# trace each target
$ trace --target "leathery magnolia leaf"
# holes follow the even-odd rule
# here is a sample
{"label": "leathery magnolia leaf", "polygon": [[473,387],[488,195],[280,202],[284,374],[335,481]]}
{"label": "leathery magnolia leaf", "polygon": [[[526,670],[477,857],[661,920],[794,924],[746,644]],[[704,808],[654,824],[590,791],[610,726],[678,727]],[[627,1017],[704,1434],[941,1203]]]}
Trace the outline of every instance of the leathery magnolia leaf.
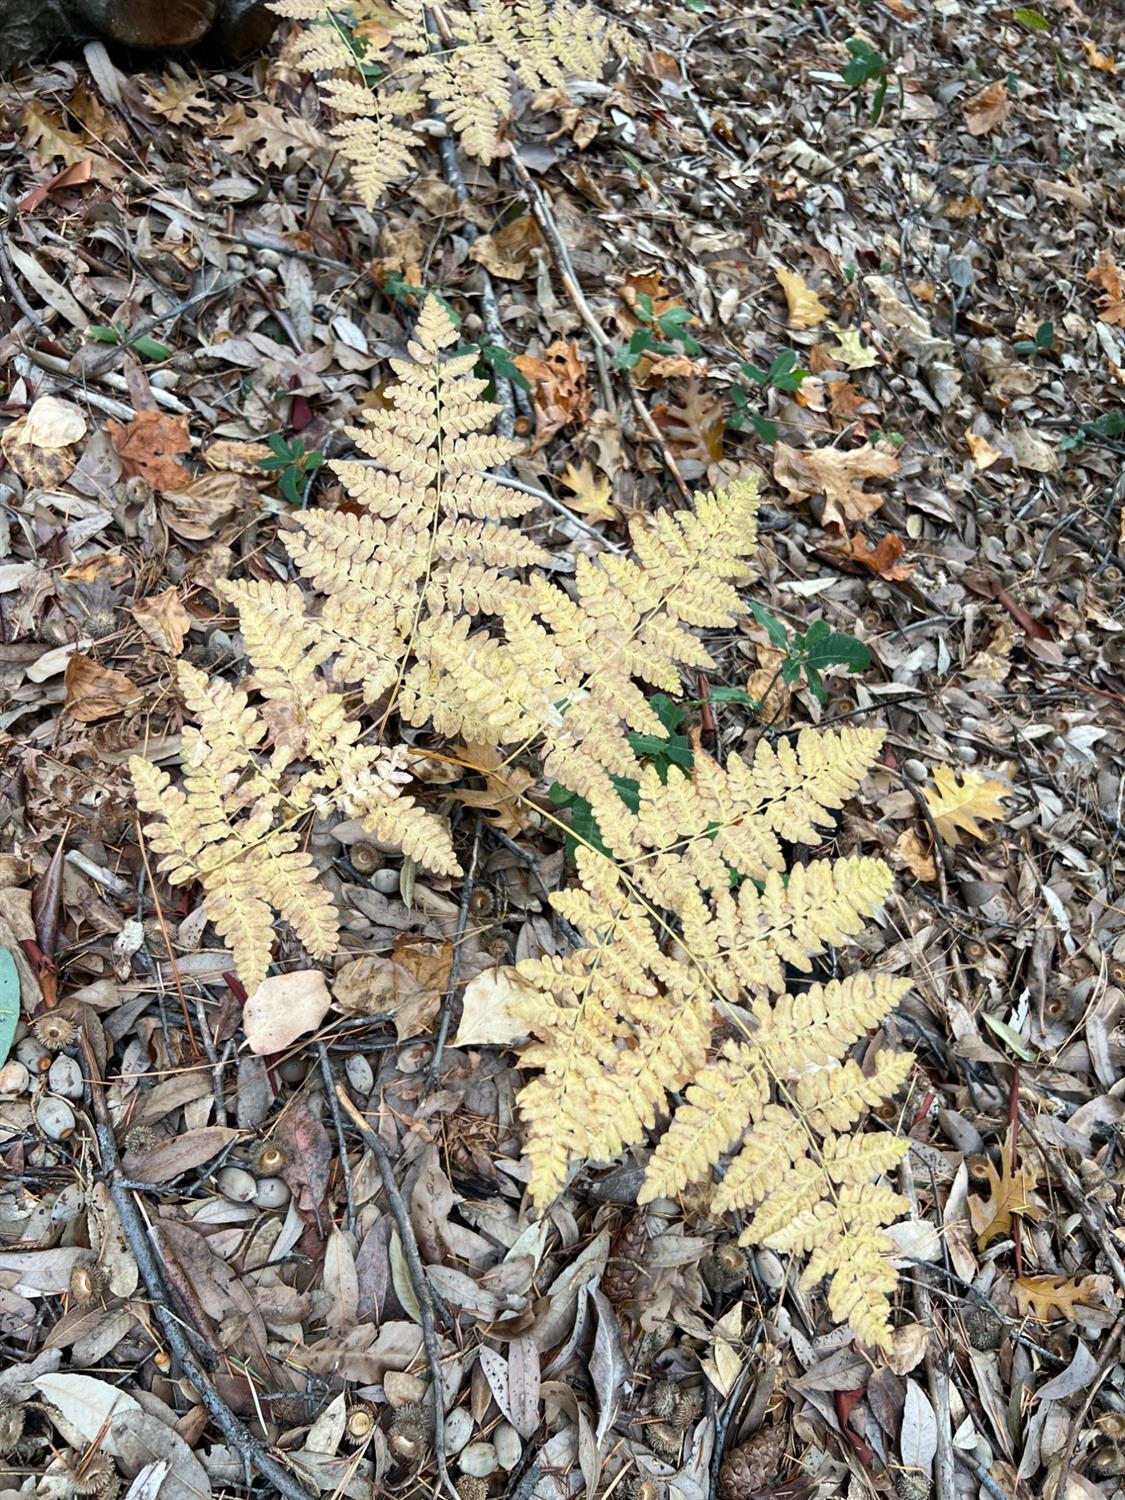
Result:
{"label": "leathery magnolia leaf", "polygon": [[99,1437],[105,1424],[116,1414],[127,1411],[139,1412],[141,1408],[135,1398],[109,1382],[85,1375],[72,1373],[54,1373],[39,1376],[32,1383],[49,1404],[51,1418],[68,1442],[77,1447],[91,1444]]}
{"label": "leathery magnolia leaf", "polygon": [[624,1386],[629,1377],[630,1367],[625,1357],[620,1328],[612,1305],[601,1291],[589,1287],[588,1293],[595,1310],[597,1322],[593,1352],[590,1363],[590,1372],[597,1398],[599,1417],[595,1438],[599,1450],[617,1415]]}

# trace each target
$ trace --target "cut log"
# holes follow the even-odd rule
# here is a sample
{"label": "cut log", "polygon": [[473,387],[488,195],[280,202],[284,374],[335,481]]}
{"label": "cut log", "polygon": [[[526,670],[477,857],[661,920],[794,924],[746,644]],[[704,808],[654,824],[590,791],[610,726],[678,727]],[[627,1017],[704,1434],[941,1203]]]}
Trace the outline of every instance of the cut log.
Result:
{"label": "cut log", "polygon": [[75,52],[88,40],[97,38],[137,50],[172,50],[193,45],[207,36],[222,57],[238,59],[266,45],[277,22],[266,0],[0,0],[0,76],[23,63],[56,52]]}
{"label": "cut log", "polygon": [[75,12],[98,37],[127,46],[147,50],[173,49],[193,45],[208,32],[218,13],[219,0],[72,0]]}

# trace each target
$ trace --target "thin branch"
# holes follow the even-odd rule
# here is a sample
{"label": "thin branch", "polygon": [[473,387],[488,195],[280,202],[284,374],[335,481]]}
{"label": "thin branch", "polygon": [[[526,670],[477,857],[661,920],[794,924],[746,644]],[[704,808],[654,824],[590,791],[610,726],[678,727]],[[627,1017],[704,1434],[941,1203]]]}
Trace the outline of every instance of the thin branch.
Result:
{"label": "thin branch", "polygon": [[445,1401],[440,1352],[436,1328],[432,1291],[422,1263],[409,1213],[394,1178],[392,1163],[382,1142],[353,1102],[342,1084],[335,1085],[336,1097],[374,1156],[400,1238],[411,1284],[417,1300],[424,1346],[430,1371],[433,1402],[433,1438],[436,1463],[442,1487],[451,1500],[462,1500],[448,1472],[445,1445]]}
{"label": "thin branch", "polygon": [[318,1042],[317,1046],[321,1075],[337,1138],[338,1151],[344,1184],[347,1209],[347,1229],[354,1230],[356,1219],[356,1208],[344,1127],[327,1048],[323,1042]]}
{"label": "thin branch", "polygon": [[579,530],[599,542],[605,548],[620,555],[626,555],[626,550],[610,540],[587,523],[565,504],[542,489],[515,479],[505,474],[499,472],[490,476],[495,482],[534,497],[564,517]]}
{"label": "thin branch", "polygon": [[450,970],[436,1043],[427,1075],[427,1087],[432,1087],[438,1077],[450,1026],[453,1002],[458,983],[461,955],[476,878],[480,849],[482,822],[478,815],[470,860],[462,885],[457,923],[454,936]]}
{"label": "thin branch", "polygon": [[[950,1381],[947,1350],[943,1344],[939,1349],[932,1299],[929,1288],[920,1279],[914,1286],[915,1311],[920,1324],[929,1331],[924,1357],[927,1384],[936,1419],[936,1450],[933,1476],[936,1500],[956,1500],[956,1482],[950,1398]],[[912,1219],[919,1220],[918,1198],[908,1155],[902,1159],[899,1170],[900,1185],[910,1204]],[[940,1209],[935,1201],[935,1212],[940,1215]],[[943,1229],[939,1219],[938,1230]]]}

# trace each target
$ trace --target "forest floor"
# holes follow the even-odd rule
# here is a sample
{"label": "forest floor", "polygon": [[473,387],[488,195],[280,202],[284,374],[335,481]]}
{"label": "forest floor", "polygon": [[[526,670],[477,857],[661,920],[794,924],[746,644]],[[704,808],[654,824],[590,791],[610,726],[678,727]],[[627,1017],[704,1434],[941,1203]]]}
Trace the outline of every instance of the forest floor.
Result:
{"label": "forest floor", "polygon": [[[0,502],[1,943],[17,960],[24,1013],[61,1017],[54,1036],[17,1039],[0,1096],[0,1492],[113,1495],[118,1469],[136,1497],[249,1493],[249,1464],[289,1494],[438,1493],[414,1273],[392,1210],[404,1212],[450,1317],[434,1329],[446,1387],[445,1447],[463,1498],[904,1496],[1113,1497],[1125,1483],[1122,1159],[1125,955],[1125,403],[1125,17],[1118,6],[1042,0],[1042,11],[942,0],[618,4],[643,46],[632,65],[569,98],[520,95],[514,127],[542,212],[502,158],[487,170],[448,151],[366,213],[320,131],[315,91],[276,46],[243,69],[169,61],[127,75],[98,48],[0,85]],[[332,1009],[314,1037],[264,1061],[247,1049],[230,959],[182,891],[153,904],[126,765],[137,749],[173,757],[181,725],[171,667],[180,652],[235,682],[243,669],[233,618],[210,589],[217,577],[286,575],[278,534],[291,510],[340,500],[328,461],[353,451],[344,427],[380,390],[416,316],[419,288],[440,291],[496,374],[530,450],[513,472],[550,496],[532,520],[563,576],[684,491],[758,474],[765,502],[755,617],[714,645],[724,670],[686,689],[681,730],[716,755],[752,746],[763,727],[848,722],[886,727],[884,757],[842,819],[835,842],[889,859],[899,884],[868,946],[915,987],[886,1030],[920,1058],[906,1113],[918,1205],[901,1238],[899,1326],[891,1358],[872,1362],[775,1254],[732,1252],[729,1227],[664,1204],[636,1209],[636,1167],[584,1170],[544,1220],[523,1219],[516,1064],[503,1048],[453,1045],[464,985],[492,965],[535,950],[567,858],[534,764],[518,801],[480,777],[444,801],[474,879],[408,882],[394,857],[337,859],[347,920]],[[66,1018],[83,1005],[101,1021],[103,1102],[144,1178],[115,1207],[106,1190],[107,1124],[98,1136]],[[866,671],[827,670],[825,699],[778,670],[795,637],[820,621],[868,646]],[[343,1078],[379,1124],[395,1193],[328,1087]],[[175,1312],[146,1297],[155,1224]],[[499,321],[484,316],[482,266],[494,289]],[[569,294],[559,239],[590,314]],[[375,954],[358,989],[345,964]],[[443,1019],[453,1027],[429,1081]]]}

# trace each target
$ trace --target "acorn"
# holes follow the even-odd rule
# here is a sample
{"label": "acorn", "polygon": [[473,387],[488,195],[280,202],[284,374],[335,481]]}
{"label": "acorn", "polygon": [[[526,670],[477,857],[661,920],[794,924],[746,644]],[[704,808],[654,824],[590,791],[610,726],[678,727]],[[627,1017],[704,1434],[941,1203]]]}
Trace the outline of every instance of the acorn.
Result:
{"label": "acorn", "polygon": [[410,1401],[396,1410],[389,1432],[389,1446],[398,1458],[411,1463],[421,1460],[427,1451],[430,1440],[430,1427],[425,1410],[421,1404]]}
{"label": "acorn", "polygon": [[1005,1340],[1005,1326],[1003,1321],[991,1307],[980,1303],[974,1303],[964,1314],[964,1324],[971,1347],[979,1351],[997,1350]]}
{"label": "acorn", "polygon": [[17,1448],[23,1435],[25,1424],[25,1410],[21,1407],[4,1400],[0,1404],[0,1456],[7,1456]]}
{"label": "acorn", "polygon": [[732,1292],[745,1285],[749,1274],[749,1261],[746,1253],[734,1239],[717,1244],[714,1250],[700,1262],[700,1271],[704,1281],[711,1291],[719,1294]]}
{"label": "acorn", "polygon": [[69,1294],[76,1302],[82,1305],[103,1300],[109,1284],[108,1274],[103,1267],[93,1262],[78,1262],[72,1269],[69,1279]]}
{"label": "acorn", "polygon": [[456,1481],[456,1488],[462,1500],[487,1500],[488,1490],[487,1480],[468,1475],[460,1475]]}
{"label": "acorn", "polygon": [[650,1385],[648,1395],[648,1410],[659,1418],[668,1419],[675,1413],[678,1395],[675,1384],[667,1380],[656,1380]]}
{"label": "acorn", "polygon": [[37,1042],[42,1046],[52,1052],[62,1051],[73,1044],[77,1036],[77,1027],[71,1019],[55,1010],[44,1013],[31,1022],[31,1030]]}
{"label": "acorn", "polygon": [[289,1162],[289,1155],[283,1146],[273,1141],[268,1140],[261,1143],[254,1154],[253,1161],[254,1170],[261,1176],[272,1177],[279,1175]]}
{"label": "acorn", "polygon": [[361,1401],[353,1404],[347,1409],[344,1433],[344,1440],[350,1447],[362,1447],[369,1441],[377,1425],[377,1410],[369,1403]]}
{"label": "acorn", "polygon": [[372,843],[360,841],[351,846],[348,852],[352,866],[361,875],[368,876],[382,868],[384,864],[383,854]]}

